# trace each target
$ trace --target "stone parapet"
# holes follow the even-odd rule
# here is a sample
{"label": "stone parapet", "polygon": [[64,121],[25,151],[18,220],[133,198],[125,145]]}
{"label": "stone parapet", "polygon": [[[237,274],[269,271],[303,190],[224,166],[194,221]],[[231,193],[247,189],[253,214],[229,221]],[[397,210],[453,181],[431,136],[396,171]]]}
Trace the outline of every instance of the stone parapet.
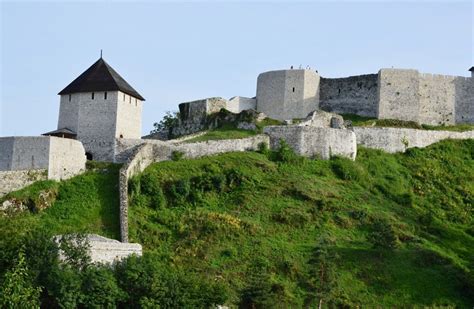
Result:
{"label": "stone parapet", "polygon": [[362,127],[353,127],[357,138],[357,144],[370,148],[380,149],[390,153],[400,152],[404,152],[406,149],[414,147],[425,147],[445,139],[470,139],[474,138],[474,130],[470,131],[462,132],[443,131],[402,128],[370,127],[372,128]]}

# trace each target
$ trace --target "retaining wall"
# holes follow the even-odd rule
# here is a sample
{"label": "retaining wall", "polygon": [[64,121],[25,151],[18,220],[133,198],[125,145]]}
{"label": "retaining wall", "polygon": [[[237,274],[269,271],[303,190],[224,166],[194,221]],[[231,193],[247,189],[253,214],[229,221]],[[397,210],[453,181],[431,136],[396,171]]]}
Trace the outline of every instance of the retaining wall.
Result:
{"label": "retaining wall", "polygon": [[354,127],[354,129],[357,139],[357,144],[370,148],[380,149],[390,153],[403,152],[408,148],[417,147],[425,147],[445,139],[470,139],[474,138],[474,131],[460,132],[441,131],[429,130],[422,130],[402,128],[376,128]]}
{"label": "retaining wall", "polygon": [[309,157],[318,156],[324,159],[328,159],[332,156],[336,155],[346,157],[355,160],[357,150],[356,137],[353,131],[342,129],[327,128],[304,126],[268,126],[263,131],[270,136],[270,148],[277,149],[281,140],[283,140],[298,154]]}
{"label": "retaining wall", "polygon": [[44,180],[48,179],[47,174],[48,174],[47,169],[39,169],[37,170],[31,170],[9,171],[0,171],[0,197],[1,197],[12,191],[18,190],[35,182],[35,181]]}

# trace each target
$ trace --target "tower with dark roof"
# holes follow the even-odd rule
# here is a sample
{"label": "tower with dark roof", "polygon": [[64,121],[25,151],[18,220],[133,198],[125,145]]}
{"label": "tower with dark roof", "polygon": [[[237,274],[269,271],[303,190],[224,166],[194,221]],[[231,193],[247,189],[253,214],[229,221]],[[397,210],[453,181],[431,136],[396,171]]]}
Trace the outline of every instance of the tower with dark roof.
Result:
{"label": "tower with dark roof", "polygon": [[469,69],[469,70],[471,73],[471,77],[473,77],[474,79],[474,66]]}
{"label": "tower with dark roof", "polygon": [[141,139],[141,121],[142,103],[146,100],[101,57],[90,67],[60,92],[60,108],[57,131],[50,132],[50,135],[63,134],[67,132],[68,137],[74,137],[83,143],[89,159],[109,161],[113,160],[115,144],[117,139]]}

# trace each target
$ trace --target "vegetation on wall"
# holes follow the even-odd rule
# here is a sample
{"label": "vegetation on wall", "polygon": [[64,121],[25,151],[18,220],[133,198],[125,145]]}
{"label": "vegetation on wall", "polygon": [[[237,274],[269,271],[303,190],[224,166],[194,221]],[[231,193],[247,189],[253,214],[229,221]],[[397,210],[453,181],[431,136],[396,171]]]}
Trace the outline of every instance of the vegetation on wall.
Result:
{"label": "vegetation on wall", "polygon": [[384,127],[407,128],[429,130],[437,130],[456,131],[461,132],[465,131],[474,130],[474,124],[443,125],[434,126],[434,125],[420,124],[414,121],[407,121],[396,119],[378,119],[370,117],[366,117],[353,114],[342,114],[345,120],[350,120],[353,126],[372,127]]}

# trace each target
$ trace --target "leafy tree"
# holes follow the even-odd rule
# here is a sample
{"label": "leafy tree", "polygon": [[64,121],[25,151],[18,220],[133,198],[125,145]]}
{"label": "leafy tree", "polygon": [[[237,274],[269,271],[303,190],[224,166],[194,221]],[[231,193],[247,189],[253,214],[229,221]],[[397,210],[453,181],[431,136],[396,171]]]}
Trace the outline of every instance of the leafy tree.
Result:
{"label": "leafy tree", "polygon": [[0,288],[0,308],[39,308],[39,298],[42,288],[34,286],[28,267],[26,263],[24,251],[21,249],[18,254],[18,256],[14,267],[7,271],[4,277],[3,283]]}
{"label": "leafy tree", "polygon": [[87,235],[83,234],[69,234],[63,236],[59,238],[59,248],[63,259],[66,264],[75,269],[83,269],[90,265],[91,261],[88,251],[90,249],[90,245],[87,238]]}
{"label": "leafy tree", "polygon": [[154,134],[162,131],[166,131],[169,132],[174,126],[178,125],[179,119],[179,112],[175,112],[167,111],[165,115],[162,120],[153,124],[154,129],[150,132],[150,134]]}
{"label": "leafy tree", "polygon": [[91,266],[83,271],[82,289],[84,297],[83,300],[83,305],[87,308],[115,308],[117,303],[122,299],[124,295],[123,291],[119,288],[111,268],[104,266]]}

